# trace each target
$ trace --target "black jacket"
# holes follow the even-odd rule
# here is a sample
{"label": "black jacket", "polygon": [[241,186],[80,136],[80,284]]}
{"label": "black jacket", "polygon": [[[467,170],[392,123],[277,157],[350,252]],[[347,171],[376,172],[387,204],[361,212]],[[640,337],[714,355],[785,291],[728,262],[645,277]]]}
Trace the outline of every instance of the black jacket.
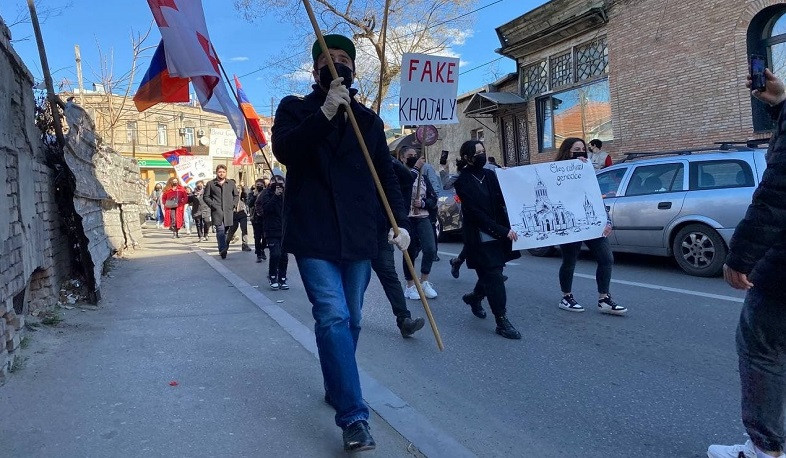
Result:
{"label": "black jacket", "polygon": [[261,191],[257,191],[255,187],[251,192],[247,200],[248,209],[252,224],[262,224],[262,216],[263,214],[261,208],[257,211],[256,205],[257,201],[261,201],[261,195],[267,190],[264,187]]}
{"label": "black jacket", "polygon": [[[356,261],[376,258],[378,248],[378,235],[381,231],[379,215],[381,211],[374,182],[351,125],[340,111],[332,120],[328,120],[320,109],[327,94],[315,84],[313,91],[304,97],[288,96],[282,100],[277,110],[272,132],[273,153],[287,168],[287,185],[284,203],[283,234],[283,250],[298,256],[309,257],[333,261]],[[353,99],[351,106],[382,184],[395,215],[399,215],[404,204],[394,175],[381,119],[376,114]]]}
{"label": "black jacket", "polygon": [[269,188],[262,196],[257,199],[256,208],[261,209],[264,215],[263,226],[263,231],[266,238],[281,238],[283,233],[283,195],[277,196],[272,188]]}
{"label": "black jacket", "polygon": [[[463,217],[463,231],[468,267],[486,269],[503,266],[505,262],[521,257],[519,251],[512,251],[512,243],[507,237],[510,230],[510,224],[505,207],[504,199],[495,173],[487,169],[476,169],[466,168],[460,174],[454,184],[457,193],[461,201]],[[495,239],[487,242],[481,242],[481,230]],[[483,183],[473,176],[472,172],[481,177]]]}
{"label": "black jacket", "polygon": [[234,223],[234,209],[240,198],[240,194],[234,182],[226,179],[223,185],[219,184],[217,178],[207,183],[203,197],[204,201],[211,208],[211,220],[214,225],[232,226]]}
{"label": "black jacket", "polygon": [[191,204],[192,217],[201,217],[206,220],[210,219],[211,210],[205,202],[203,197],[204,193],[195,193],[189,196],[189,204]]}
{"label": "black jacket", "polygon": [[783,288],[783,274],[786,270],[786,105],[782,104],[778,111],[777,129],[771,140],[767,154],[767,166],[761,182],[753,195],[752,201],[743,220],[737,226],[730,243],[726,264],[735,270],[750,275],[751,282],[768,295],[782,294]]}

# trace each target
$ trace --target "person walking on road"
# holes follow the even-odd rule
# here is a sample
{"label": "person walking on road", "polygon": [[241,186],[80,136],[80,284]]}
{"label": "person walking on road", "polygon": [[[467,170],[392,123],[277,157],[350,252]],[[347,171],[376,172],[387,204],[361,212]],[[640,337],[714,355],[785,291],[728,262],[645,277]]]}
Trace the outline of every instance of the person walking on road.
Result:
{"label": "person walking on road", "polygon": [[233,224],[227,234],[228,243],[232,243],[235,239],[235,234],[239,228],[241,232],[241,250],[245,252],[252,251],[248,244],[248,209],[246,201],[247,201],[248,195],[246,191],[246,186],[239,187],[240,197],[236,204],[233,213]]}
{"label": "person walking on road", "polygon": [[194,193],[190,198],[192,216],[197,230],[198,241],[207,241],[208,229],[208,224],[210,217],[210,209],[204,200],[204,183],[200,181],[196,184]]}
{"label": "person walking on road", "polygon": [[267,259],[264,250],[266,246],[266,242],[264,238],[263,217],[262,208],[257,209],[257,203],[259,200],[261,208],[261,197],[266,187],[264,178],[260,178],[255,181],[255,185],[248,200],[248,208],[251,213],[250,217],[254,234],[254,250],[257,257],[257,263],[261,263],[262,261]]}
{"label": "person walking on road", "polygon": [[225,165],[221,164],[216,167],[216,178],[210,181],[206,186],[203,198],[205,202],[209,207],[211,211],[211,220],[215,229],[219,253],[222,259],[226,259],[228,247],[228,242],[226,234],[228,228],[234,224],[234,210],[240,198],[240,195],[236,187],[234,182],[226,179],[227,170]]}
{"label": "person walking on road", "polygon": [[[614,258],[607,236],[612,232],[612,221],[608,219],[604,229],[602,237],[581,242],[575,242],[560,245],[562,260],[559,272],[559,281],[562,293],[562,297],[558,305],[560,309],[572,312],[582,312],[586,309],[575,300],[572,291],[572,285],[576,263],[580,252],[582,243],[586,245],[597,261],[596,280],[598,291],[598,309],[603,313],[618,315],[624,315],[628,309],[613,301],[609,293]],[[561,144],[555,161],[578,159],[588,163],[584,141],[578,138],[566,138]]]}
{"label": "person walking on road", "polygon": [[163,186],[159,183],[157,183],[154,188],[154,191],[151,193],[150,198],[151,205],[154,209],[157,223],[156,228],[162,228],[164,221],[164,211],[162,198],[163,190]]}
{"label": "person walking on road", "polygon": [[179,182],[178,178],[172,177],[167,184],[163,191],[161,199],[165,208],[164,219],[164,227],[171,229],[173,238],[179,238],[179,230],[184,227],[185,213],[185,207],[188,201],[188,195],[186,190]]}
{"label": "person walking on road", "polygon": [[269,192],[265,193],[258,201],[257,208],[261,209],[265,216],[263,229],[270,253],[268,276],[271,290],[288,290],[287,278],[288,256],[282,249],[283,226],[282,221],[285,184],[276,180],[271,183]]}
{"label": "person walking on road", "polygon": [[480,303],[485,296],[496,319],[496,333],[508,339],[521,339],[521,335],[510,322],[506,315],[506,293],[503,275],[503,270],[506,262],[521,257],[520,252],[512,250],[512,242],[518,239],[516,232],[511,229],[502,194],[496,175],[493,171],[484,168],[486,161],[486,154],[484,144],[477,140],[470,140],[461,145],[460,157],[466,161],[467,165],[460,173],[454,185],[462,204],[463,220],[463,230],[466,260],[468,267],[475,270],[478,277],[474,290],[462,298],[470,306],[473,314],[479,318],[486,318],[486,313]]}
{"label": "person walking on road", "polygon": [[[372,177],[356,136],[345,111],[352,110],[357,120],[382,185],[388,197],[395,214],[401,214],[404,205],[392,167],[382,120],[378,115],[355,100],[356,89],[351,89],[355,66],[355,47],[349,38],[339,35],[325,35],[330,52],[323,53],[316,41],[312,47],[314,85],[312,92],[303,97],[286,96],[278,106],[272,131],[275,157],[287,167],[287,193],[284,201],[283,250],[294,255],[315,319],[315,333],[326,393],[326,400],[336,409],[335,422],[343,431],[344,449],[350,452],[375,449],[376,445],[368,427],[369,409],[363,400],[355,354],[360,333],[363,297],[370,279],[371,259],[377,258],[380,203]],[[409,246],[408,232],[402,229],[396,238],[389,232],[389,240],[403,250]],[[333,79],[327,64],[330,58],[336,63],[339,78]]]}
{"label": "person walking on road", "polygon": [[[777,122],[766,157],[767,165],[760,183],[744,218],[738,225],[732,237],[724,269],[724,278],[733,288],[747,291],[736,334],[736,339],[741,387],[741,407],[743,424],[750,439],[743,445],[711,445],[708,450],[708,458],[751,458],[784,457],[786,402],[786,301],[783,295],[783,274],[786,270],[786,93],[783,82],[768,69],[765,72],[765,89],[752,91],[753,96],[770,105]],[[747,86],[751,86],[750,75]]]}

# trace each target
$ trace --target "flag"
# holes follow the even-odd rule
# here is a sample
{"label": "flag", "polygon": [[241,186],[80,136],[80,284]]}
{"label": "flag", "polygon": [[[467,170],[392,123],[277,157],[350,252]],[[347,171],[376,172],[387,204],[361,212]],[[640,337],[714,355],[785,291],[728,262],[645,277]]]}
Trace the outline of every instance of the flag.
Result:
{"label": "flag", "polygon": [[162,153],[161,155],[173,166],[179,165],[180,161],[180,156],[190,156],[192,155],[189,151],[184,148],[180,148],[178,149]]}
{"label": "flag", "polygon": [[161,41],[158,46],[151,61],[150,66],[145,74],[139,87],[133,99],[138,111],[141,112],[161,102],[189,102],[188,78],[179,78],[170,76],[167,66],[163,41]]}
{"label": "flag", "polygon": [[209,37],[201,0],[147,0],[162,37],[169,75],[181,78],[190,78],[202,108],[207,111],[226,115],[238,138],[242,139],[245,135],[245,126],[242,113],[232,100],[220,75],[219,61]]}
{"label": "flag", "polygon": [[244,165],[253,165],[253,160],[252,155],[245,151],[248,148],[244,148],[243,142],[238,138],[236,141],[234,156],[232,164],[241,166]]}
{"label": "flag", "polygon": [[248,129],[252,135],[246,134],[247,140],[244,138],[244,145],[251,144],[251,150],[247,153],[253,153],[260,150],[266,146],[267,140],[265,135],[260,125],[260,117],[256,112],[246,95],[241,85],[237,76],[235,74],[234,79],[240,108],[247,123]]}
{"label": "flag", "polygon": [[194,178],[192,174],[189,171],[181,176],[181,180],[186,184],[190,184],[190,181]]}

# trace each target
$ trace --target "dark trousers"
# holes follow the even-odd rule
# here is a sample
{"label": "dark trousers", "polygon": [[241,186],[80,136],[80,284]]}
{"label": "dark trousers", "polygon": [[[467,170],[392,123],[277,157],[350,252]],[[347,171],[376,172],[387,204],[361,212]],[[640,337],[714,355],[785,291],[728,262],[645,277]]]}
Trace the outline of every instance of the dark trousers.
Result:
{"label": "dark trousers", "polygon": [[395,251],[393,245],[389,244],[385,239],[381,239],[379,246],[379,252],[377,258],[371,261],[371,268],[376,274],[391,305],[393,313],[396,317],[397,324],[400,325],[406,318],[411,318],[411,314],[407,307],[401,284],[395,268],[394,255]]}
{"label": "dark trousers", "polygon": [[193,217],[197,232],[198,238],[207,237],[208,229],[207,224],[203,216],[197,215]]}
{"label": "dark trousers", "polygon": [[268,243],[265,240],[262,221],[256,221],[252,220],[252,226],[254,234],[255,255],[259,257],[264,254],[264,249]]}
{"label": "dark trousers", "polygon": [[504,284],[503,267],[487,268],[479,268],[475,268],[478,278],[472,294],[481,300],[485,295],[488,301],[491,310],[495,317],[506,316],[506,292]]}
{"label": "dark trousers", "polygon": [[608,294],[609,292],[612,268],[614,262],[613,255],[608,239],[604,237],[601,237],[596,239],[560,245],[562,260],[559,272],[559,278],[561,291],[565,293],[572,292],[572,287],[573,277],[577,260],[579,255],[582,243],[586,244],[590,251],[597,261],[596,277],[596,281],[599,294]]}
{"label": "dark trousers", "polygon": [[168,208],[167,211],[169,212],[170,218],[170,229],[171,231],[176,233],[179,231],[180,227],[177,226],[177,208]]}
{"label": "dark trousers", "polygon": [[288,264],[288,257],[287,253],[283,253],[282,250],[281,238],[267,238],[268,247],[270,251],[269,264],[269,279],[279,280],[286,279]]}
{"label": "dark trousers", "polygon": [[247,220],[248,220],[247,216],[242,216],[234,219],[234,223],[228,231],[227,236],[228,242],[232,242],[231,241],[239,227],[241,231],[241,240],[243,245],[248,245],[248,240],[247,231],[248,233]]}
{"label": "dark trousers", "polygon": [[216,234],[216,238],[219,252],[224,251],[228,249],[227,236],[227,227],[222,224],[218,224],[213,226]]}
{"label": "dark trousers", "polygon": [[[423,256],[421,262],[421,268],[420,272],[425,275],[430,274],[431,269],[436,252],[435,241],[432,226],[428,218],[410,218],[410,223],[412,228],[411,241],[408,251],[413,264],[422,250]],[[405,280],[412,281],[411,275],[405,263],[402,258]]]}
{"label": "dark trousers", "polygon": [[753,443],[761,449],[769,451],[783,451],[786,439],[784,426],[786,403],[786,321],[784,317],[786,302],[782,296],[766,295],[761,291],[754,288],[748,292],[742,309],[736,337],[742,395],[741,400],[743,423]]}

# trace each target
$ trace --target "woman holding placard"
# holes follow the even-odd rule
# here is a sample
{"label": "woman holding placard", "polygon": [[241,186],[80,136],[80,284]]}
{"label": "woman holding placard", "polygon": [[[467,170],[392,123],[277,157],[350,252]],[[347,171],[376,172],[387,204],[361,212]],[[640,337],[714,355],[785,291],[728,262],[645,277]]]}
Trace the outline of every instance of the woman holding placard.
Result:
{"label": "woman holding placard", "polygon": [[483,297],[487,298],[491,309],[496,319],[496,333],[508,339],[521,339],[521,335],[506,318],[506,294],[503,271],[506,262],[520,257],[520,253],[512,250],[512,242],[518,239],[516,232],[511,229],[502,193],[495,172],[484,168],[486,161],[485,147],[482,142],[475,140],[465,142],[461,147],[460,156],[468,164],[460,173],[454,184],[457,193],[462,203],[464,241],[467,266],[477,272],[478,280],[473,291],[462,298],[470,306],[473,314],[479,318],[486,318],[486,313],[481,304]]}
{"label": "woman holding placard", "polygon": [[[607,237],[612,231],[612,222],[608,220],[602,237],[581,242],[576,242],[560,245],[562,263],[559,272],[559,280],[563,296],[558,305],[563,310],[574,312],[583,312],[584,308],[574,298],[572,292],[572,283],[577,259],[583,243],[587,246],[597,262],[596,279],[599,294],[598,307],[601,312],[616,315],[624,315],[628,309],[613,301],[609,293],[613,262],[613,255]],[[584,140],[577,138],[567,138],[562,142],[555,161],[578,159],[587,162],[587,154]]]}

